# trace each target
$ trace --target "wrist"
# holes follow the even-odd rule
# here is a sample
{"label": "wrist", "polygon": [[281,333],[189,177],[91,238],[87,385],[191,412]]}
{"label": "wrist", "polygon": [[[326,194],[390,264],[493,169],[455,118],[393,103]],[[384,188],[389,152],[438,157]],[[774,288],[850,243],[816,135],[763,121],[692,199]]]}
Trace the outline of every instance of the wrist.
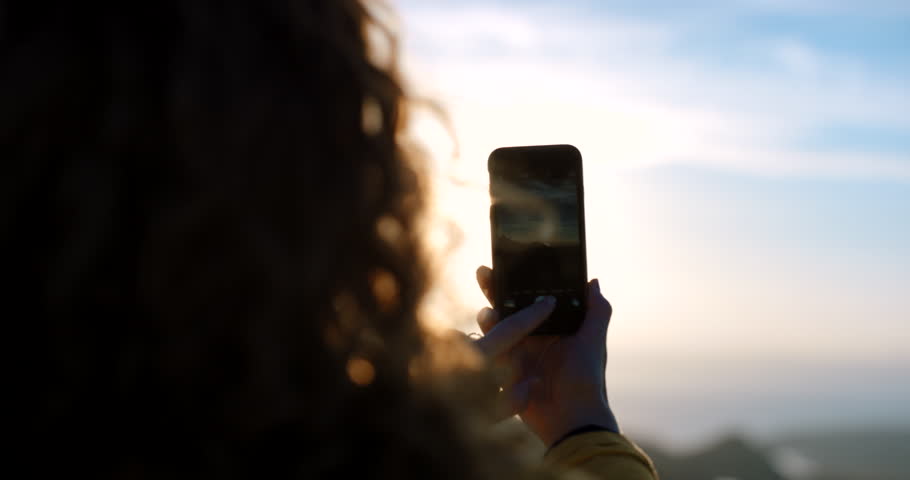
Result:
{"label": "wrist", "polygon": [[561,421],[554,425],[547,438],[541,438],[547,446],[551,447],[560,441],[572,435],[589,431],[601,430],[619,433],[619,427],[614,414],[606,402],[600,404],[574,409],[568,412]]}
{"label": "wrist", "polygon": [[[569,438],[582,434],[587,433],[605,431],[611,431],[611,430],[602,426],[601,425],[593,425],[588,425],[572,430],[556,440],[556,441],[549,445],[548,450],[551,450],[561,443]],[[617,431],[612,433],[618,433]]]}

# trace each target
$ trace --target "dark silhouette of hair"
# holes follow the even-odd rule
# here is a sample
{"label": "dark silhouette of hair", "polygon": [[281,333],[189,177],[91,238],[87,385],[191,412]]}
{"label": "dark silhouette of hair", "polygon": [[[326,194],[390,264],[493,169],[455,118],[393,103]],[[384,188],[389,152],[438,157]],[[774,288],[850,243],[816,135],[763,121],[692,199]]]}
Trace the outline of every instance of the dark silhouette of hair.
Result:
{"label": "dark silhouette of hair", "polygon": [[357,0],[96,2],[90,1],[0,2],[0,139],[4,275],[15,283],[7,308],[20,374],[11,380],[17,413],[29,426],[17,441],[37,478],[58,469],[98,477],[242,477],[271,475],[343,478],[474,478],[513,468],[504,456],[497,465],[485,464],[455,410],[408,374],[426,344],[415,315],[428,277],[414,225],[422,205],[421,175],[400,142],[404,96],[393,66],[373,62],[366,30],[384,31]]}

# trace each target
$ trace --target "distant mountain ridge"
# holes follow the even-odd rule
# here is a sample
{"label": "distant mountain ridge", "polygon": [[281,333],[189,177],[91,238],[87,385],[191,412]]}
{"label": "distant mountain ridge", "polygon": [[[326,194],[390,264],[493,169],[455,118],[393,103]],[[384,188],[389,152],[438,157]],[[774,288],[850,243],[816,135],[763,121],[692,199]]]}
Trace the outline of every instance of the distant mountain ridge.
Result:
{"label": "distant mountain ridge", "polygon": [[[910,480],[910,429],[890,431],[838,431],[793,433],[760,443],[751,441],[739,435],[731,435],[689,454],[673,454],[646,442],[639,442],[654,461],[662,478],[674,480],[708,480],[725,479],[750,480]],[[795,463],[792,455],[797,453],[799,461]]]}
{"label": "distant mountain ridge", "polygon": [[656,447],[645,444],[641,445],[654,461],[661,478],[676,480],[710,480],[721,479],[754,480],[791,480],[778,473],[762,450],[751,445],[745,440],[737,436],[730,436],[695,453],[683,456],[670,454]]}

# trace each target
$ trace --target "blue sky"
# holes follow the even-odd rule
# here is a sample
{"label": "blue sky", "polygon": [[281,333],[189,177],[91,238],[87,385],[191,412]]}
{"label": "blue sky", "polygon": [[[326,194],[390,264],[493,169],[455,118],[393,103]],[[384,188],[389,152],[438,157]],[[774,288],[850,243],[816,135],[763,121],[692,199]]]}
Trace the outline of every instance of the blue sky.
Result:
{"label": "blue sky", "polygon": [[766,127],[776,144],[795,152],[867,154],[865,169],[857,159],[839,159],[868,174],[878,169],[906,176],[910,168],[910,96],[905,85],[910,74],[910,7],[891,1],[860,2],[770,1],[709,2],[563,2],[515,1],[459,2],[422,0],[401,2],[406,26],[406,45],[415,56],[432,59],[431,64],[475,61],[479,70],[488,62],[544,61],[586,78],[622,72],[613,76],[618,92],[664,102],[677,107],[724,113],[752,128]]}
{"label": "blue sky", "polygon": [[[692,410],[667,412],[692,432],[789,424],[799,418],[822,425],[854,420],[861,424],[910,424],[910,367],[910,127],[910,1],[740,0],[713,2],[399,0],[406,76],[416,94],[435,100],[447,111],[458,146],[432,115],[416,113],[414,131],[431,151],[435,221],[458,236],[430,235],[434,243],[447,246],[439,262],[440,281],[434,294],[443,323],[471,329],[469,318],[484,302],[472,284],[475,265],[489,261],[485,160],[491,150],[505,145],[573,143],[585,157],[590,276],[599,276],[617,312],[611,332],[612,384],[627,418],[641,431],[654,430],[653,413],[637,407],[647,395],[692,395]],[[752,403],[766,395],[775,408],[756,418],[730,416],[707,417],[695,411],[707,392]],[[828,399],[807,411],[780,412],[795,397]],[[825,370],[848,372],[839,379],[819,374]],[[718,385],[735,385],[734,392],[718,392]],[[683,387],[671,380],[689,374]],[[760,387],[743,383],[744,373]]]}

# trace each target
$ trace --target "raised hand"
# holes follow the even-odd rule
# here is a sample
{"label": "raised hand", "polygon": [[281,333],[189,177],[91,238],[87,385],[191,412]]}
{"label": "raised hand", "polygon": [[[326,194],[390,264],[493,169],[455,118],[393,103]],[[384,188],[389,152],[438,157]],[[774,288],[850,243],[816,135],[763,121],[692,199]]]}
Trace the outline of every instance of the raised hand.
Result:
{"label": "raised hand", "polygon": [[[497,312],[485,307],[478,313],[477,322],[485,336],[477,341],[478,347],[496,361],[509,364],[515,373],[508,385],[503,385],[503,389],[509,393],[514,411],[546,445],[550,445],[568,432],[589,425],[595,425],[618,433],[618,426],[609,405],[605,384],[606,350],[606,335],[613,308],[602,295],[596,279],[588,284],[588,310],[584,321],[577,333],[570,336],[527,336],[548,317],[555,305],[555,299],[548,297],[500,321]],[[482,265],[477,271],[478,284],[492,305],[492,270]]]}

